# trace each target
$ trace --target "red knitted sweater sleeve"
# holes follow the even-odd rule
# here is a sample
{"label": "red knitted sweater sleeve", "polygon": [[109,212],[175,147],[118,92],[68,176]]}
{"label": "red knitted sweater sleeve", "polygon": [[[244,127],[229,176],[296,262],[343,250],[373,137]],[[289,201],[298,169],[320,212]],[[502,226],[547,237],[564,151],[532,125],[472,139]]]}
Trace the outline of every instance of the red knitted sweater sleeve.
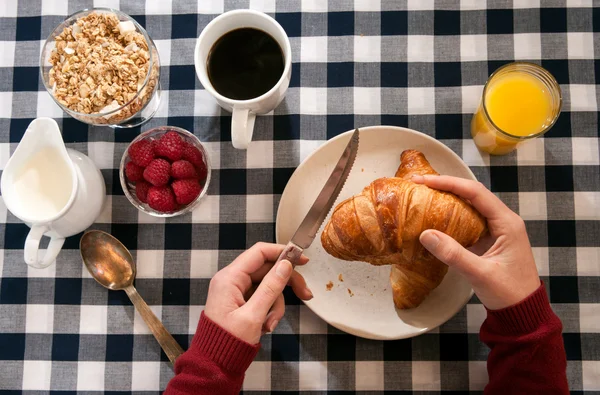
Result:
{"label": "red knitted sweater sleeve", "polygon": [[486,319],[481,327],[480,339],[491,348],[487,363],[489,382],[485,389],[485,395],[500,394],[569,394],[566,373],[566,356],[562,336],[562,325],[560,320],[552,310],[543,283],[535,292],[518,304],[499,310],[488,310]]}
{"label": "red knitted sweater sleeve", "polygon": [[[562,325],[560,320],[551,309],[543,283],[538,290],[518,304],[501,310],[488,310],[488,315],[481,328],[480,339],[491,348],[488,360],[489,383],[485,389],[485,395],[518,393],[529,394],[539,393],[550,394],[569,394],[566,376],[566,357],[561,334]],[[237,338],[220,327],[202,314],[195,336],[189,349],[177,360],[175,368],[176,375],[168,385],[165,394],[170,395],[193,394],[238,394],[242,386],[244,373],[258,352],[259,345],[251,345]]]}
{"label": "red knitted sweater sleeve", "polygon": [[185,394],[208,395],[220,394],[224,395],[239,394],[242,386],[245,372],[258,352],[260,345],[251,345],[231,334],[212,321],[202,313],[196,332],[189,349],[177,359],[175,366],[175,377],[170,381],[164,394],[169,395],[181,395]]}

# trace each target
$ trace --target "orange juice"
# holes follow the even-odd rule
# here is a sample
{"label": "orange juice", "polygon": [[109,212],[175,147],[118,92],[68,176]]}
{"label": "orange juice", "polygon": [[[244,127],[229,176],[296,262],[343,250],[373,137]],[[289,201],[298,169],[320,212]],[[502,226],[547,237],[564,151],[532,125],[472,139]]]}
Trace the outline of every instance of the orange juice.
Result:
{"label": "orange juice", "polygon": [[553,125],[560,111],[560,89],[554,79],[547,71],[536,65],[524,63],[514,63],[502,67],[493,74],[486,84],[481,103],[472,121],[471,132],[477,147],[491,154],[498,155],[505,154],[514,150],[521,141],[538,136],[544,133]]}

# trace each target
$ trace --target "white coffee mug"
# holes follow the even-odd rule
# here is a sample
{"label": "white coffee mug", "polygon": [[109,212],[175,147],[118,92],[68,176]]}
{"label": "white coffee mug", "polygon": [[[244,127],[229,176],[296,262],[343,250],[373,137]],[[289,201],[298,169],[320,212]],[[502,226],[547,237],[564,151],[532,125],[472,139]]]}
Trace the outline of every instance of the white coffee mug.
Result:
{"label": "white coffee mug", "polygon": [[[232,112],[232,122],[231,131],[233,147],[246,150],[252,138],[255,119],[256,115],[265,114],[275,109],[282,101],[291,79],[291,47],[289,39],[284,30],[276,20],[261,12],[250,10],[233,10],[220,15],[210,22],[202,31],[197,41],[195,49],[195,68],[199,79],[204,88],[214,97],[219,105],[226,110]],[[236,100],[228,98],[218,93],[211,84],[207,70],[207,62],[210,51],[214,43],[226,33],[239,28],[253,28],[261,30],[267,33],[275,39],[283,51],[285,64],[283,73],[280,79],[269,91],[258,97],[247,100]]]}

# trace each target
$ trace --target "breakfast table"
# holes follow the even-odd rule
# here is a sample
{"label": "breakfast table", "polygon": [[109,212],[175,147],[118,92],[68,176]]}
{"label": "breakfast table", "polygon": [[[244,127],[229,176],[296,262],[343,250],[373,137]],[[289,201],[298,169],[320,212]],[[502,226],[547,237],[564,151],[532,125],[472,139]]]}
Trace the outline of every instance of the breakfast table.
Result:
{"label": "breakfast table", "polygon": [[[438,139],[461,157],[479,179],[525,220],[538,267],[555,312],[562,318],[569,385],[574,394],[600,392],[600,130],[598,106],[600,92],[600,12],[593,0],[435,1],[208,0],[194,1],[115,0],[23,1],[0,2],[0,171],[5,165],[32,119],[45,116],[57,119],[68,147],[86,153],[101,170],[108,191],[105,207],[93,227],[111,233],[129,247],[137,263],[136,288],[184,349],[189,345],[205,302],[211,277],[254,242],[275,242],[275,217],[282,192],[296,167],[323,142],[350,129],[375,125],[394,125],[413,129]],[[172,367],[124,292],[108,291],[97,284],[83,267],[79,251],[79,235],[68,238],[54,265],[42,270],[29,268],[23,261],[23,245],[29,228],[10,213],[0,198],[0,394],[79,392],[137,393],[162,391],[173,376]],[[246,374],[242,393],[381,393],[385,391],[481,393],[487,381],[486,361],[488,349],[477,336],[487,312],[476,296],[447,323],[422,335],[404,340],[376,341],[352,336],[328,325],[286,289],[286,314],[274,333],[263,337],[261,350]],[[103,6],[122,10],[143,25],[159,50],[161,102],[156,116],[141,128],[121,129],[87,125],[68,116],[52,101],[39,76],[39,54],[46,37],[67,16],[81,9]],[[194,46],[201,31],[215,16],[238,7],[255,9],[273,16],[289,35],[293,57],[291,84],[284,100],[273,112],[256,118],[254,137],[246,152],[231,145],[231,114],[221,109],[199,82],[194,67]],[[129,143],[142,131],[161,125],[178,126],[194,133],[207,147],[213,168],[208,194],[192,213],[168,219],[152,217],[138,211],[126,198],[119,182],[119,162]],[[486,78],[501,65],[517,60],[540,64],[554,75],[562,90],[563,110],[556,124],[543,138],[534,139],[506,156],[491,156],[476,149],[470,134],[470,121],[479,103]]]}

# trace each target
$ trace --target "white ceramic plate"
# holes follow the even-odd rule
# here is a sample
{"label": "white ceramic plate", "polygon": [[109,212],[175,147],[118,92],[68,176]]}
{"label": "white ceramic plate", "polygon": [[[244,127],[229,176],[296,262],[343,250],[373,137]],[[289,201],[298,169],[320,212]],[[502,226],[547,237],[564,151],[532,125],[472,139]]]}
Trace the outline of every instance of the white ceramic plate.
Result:
{"label": "white ceramic plate", "polygon": [[[389,280],[390,266],[377,267],[363,262],[349,262],[336,259],[325,252],[320,241],[322,227],[312,245],[304,252],[311,260],[306,266],[296,268],[305,278],[315,297],[305,304],[321,318],[338,329],[364,338],[388,340],[412,337],[426,332],[446,322],[466,304],[473,292],[467,281],[451,268],[443,281],[418,308],[404,311],[395,309]],[[360,129],[360,142],[356,161],[336,204],[345,199],[360,192],[364,187],[377,178],[393,176],[399,165],[401,152],[407,148],[422,151],[438,173],[472,179],[476,178],[460,157],[440,142],[422,133],[404,128],[388,126],[374,126]],[[276,220],[276,238],[279,243],[287,243],[306,214],[332,171],[351,135],[349,131],[326,142],[311,154],[294,172],[281,197]],[[326,284],[330,281],[335,285],[328,292]],[[342,273],[343,282],[337,278]]]}

